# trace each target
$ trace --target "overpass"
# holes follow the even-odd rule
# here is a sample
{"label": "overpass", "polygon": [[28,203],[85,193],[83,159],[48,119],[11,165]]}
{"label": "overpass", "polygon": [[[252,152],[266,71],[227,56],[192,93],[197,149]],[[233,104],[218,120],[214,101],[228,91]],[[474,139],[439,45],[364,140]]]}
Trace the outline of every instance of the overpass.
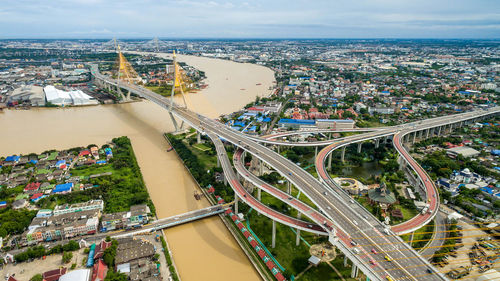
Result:
{"label": "overpass", "polygon": [[155,231],[164,229],[187,223],[209,217],[225,212],[226,207],[233,204],[233,202],[221,205],[216,205],[201,209],[188,212],[178,215],[156,220],[146,225],[139,229],[128,231],[124,230],[113,232],[105,232],[104,234],[113,238],[119,238],[136,235],[144,233],[155,232]]}
{"label": "overpass", "polygon": [[[390,232],[384,233],[385,226],[373,217],[360,217],[359,210],[360,206],[353,206],[346,201],[343,195],[329,188],[292,162],[273,151],[259,144],[245,135],[230,129],[216,121],[191,111],[174,103],[172,99],[165,98],[153,92],[133,84],[120,83],[116,80],[100,74],[96,65],[92,65],[91,72],[98,85],[123,89],[153,102],[166,109],[173,115],[200,132],[208,134],[213,141],[221,138],[241,148],[272,167],[293,184],[316,205],[329,220],[321,221],[318,217],[311,214],[304,214],[328,232],[330,242],[338,247],[354,264],[354,268],[358,267],[372,280],[383,280],[389,276],[395,280],[446,280],[446,278],[396,235]],[[371,254],[372,250],[387,254],[394,262],[385,262],[382,254]],[[225,163],[227,157],[218,144],[218,155]],[[237,180],[228,178],[233,189]],[[233,169],[226,164],[226,170]],[[434,274],[425,273],[427,269]],[[357,219],[363,223],[357,223]],[[242,200],[246,201],[244,195]]]}

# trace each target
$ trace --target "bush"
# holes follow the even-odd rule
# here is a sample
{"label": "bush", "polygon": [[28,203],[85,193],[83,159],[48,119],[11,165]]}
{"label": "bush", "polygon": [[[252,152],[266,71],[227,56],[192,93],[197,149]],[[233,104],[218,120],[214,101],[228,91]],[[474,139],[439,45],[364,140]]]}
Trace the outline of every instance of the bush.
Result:
{"label": "bush", "polygon": [[31,277],[30,281],[42,281],[43,279],[42,275],[41,274],[37,274],[35,275],[32,277]]}
{"label": "bush", "polygon": [[71,252],[64,252],[62,256],[62,261],[63,263],[67,263],[71,261],[73,257],[73,253]]}

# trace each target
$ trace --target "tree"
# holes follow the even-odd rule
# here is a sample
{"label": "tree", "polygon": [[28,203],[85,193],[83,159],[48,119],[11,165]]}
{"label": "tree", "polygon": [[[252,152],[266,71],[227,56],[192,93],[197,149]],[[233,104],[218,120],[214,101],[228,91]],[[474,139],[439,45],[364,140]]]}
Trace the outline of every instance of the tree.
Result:
{"label": "tree", "polygon": [[64,252],[62,256],[62,261],[63,263],[67,263],[71,261],[73,257],[73,253],[71,252]]}
{"label": "tree", "polygon": [[43,279],[42,275],[41,274],[37,274],[35,275],[32,277],[31,277],[30,281],[42,281]]}
{"label": "tree", "polygon": [[108,272],[104,280],[107,281],[127,281],[128,279],[126,274],[120,272],[108,271]]}

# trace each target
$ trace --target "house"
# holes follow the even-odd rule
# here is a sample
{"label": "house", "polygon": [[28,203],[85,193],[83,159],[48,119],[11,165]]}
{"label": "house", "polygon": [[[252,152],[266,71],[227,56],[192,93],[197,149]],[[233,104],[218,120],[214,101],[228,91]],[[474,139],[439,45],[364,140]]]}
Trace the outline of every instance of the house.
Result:
{"label": "house", "polygon": [[103,200],[98,199],[100,200],[92,200],[85,202],[81,203],[69,204],[59,205],[54,208],[53,213],[55,215],[59,215],[69,213],[79,212],[84,211],[97,209],[101,211],[102,211],[104,207],[104,203]]}
{"label": "house", "polygon": [[124,228],[128,229],[138,227],[149,222],[148,213],[150,213],[149,207],[146,205],[135,205],[130,207],[130,211],[120,212],[108,214],[104,214],[101,219],[101,231],[104,232],[112,230]]}
{"label": "house", "polygon": [[28,201],[25,199],[21,199],[14,201],[12,204],[12,209],[20,209],[26,207],[28,205]]}
{"label": "house", "polygon": [[64,194],[69,193],[71,192],[73,187],[73,183],[66,183],[64,184],[60,184],[56,185],[54,189],[52,191],[53,194]]}
{"label": "house", "polygon": [[61,267],[61,268],[44,272],[42,275],[42,277],[44,281],[55,281],[59,280],[60,277],[65,274],[67,270],[65,267]]}
{"label": "house", "polygon": [[0,209],[3,209],[7,207],[7,202],[5,201],[1,201],[0,204]]}
{"label": "house", "polygon": [[24,192],[33,192],[38,190],[41,185],[41,183],[39,182],[34,182],[27,184],[25,188],[24,187]]}
{"label": "house", "polygon": [[102,259],[100,259],[94,264],[92,274],[91,281],[102,281],[105,279],[108,269],[107,265],[104,263]]}

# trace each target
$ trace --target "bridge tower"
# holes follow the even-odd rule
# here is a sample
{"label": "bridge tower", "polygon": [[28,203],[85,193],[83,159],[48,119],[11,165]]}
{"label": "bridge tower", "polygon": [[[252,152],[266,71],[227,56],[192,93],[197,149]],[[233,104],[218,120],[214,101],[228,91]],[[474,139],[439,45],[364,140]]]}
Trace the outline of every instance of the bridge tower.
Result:
{"label": "bridge tower", "polygon": [[[133,68],[129,61],[124,56],[118,43],[116,46],[116,50],[118,54],[114,67],[114,69],[117,74],[117,82],[119,83],[122,81],[129,84],[133,83],[134,84],[142,82],[142,80],[137,73]],[[117,88],[117,92],[121,95],[122,100],[126,101],[130,101],[130,92],[127,93],[127,96],[124,96],[121,89],[118,84]]]}
{"label": "bridge tower", "polygon": [[184,82],[182,76],[181,70],[177,62],[175,51],[173,51],[173,63],[174,73],[173,77],[174,77],[172,85],[170,100],[170,109],[169,113],[175,128],[176,132],[182,129],[184,122],[181,123],[180,128],[178,125],[176,120],[171,112],[172,109],[174,104],[174,96],[176,92],[176,90],[181,93],[183,99],[184,107],[185,108],[187,108],[187,105],[184,92],[183,89]]}

